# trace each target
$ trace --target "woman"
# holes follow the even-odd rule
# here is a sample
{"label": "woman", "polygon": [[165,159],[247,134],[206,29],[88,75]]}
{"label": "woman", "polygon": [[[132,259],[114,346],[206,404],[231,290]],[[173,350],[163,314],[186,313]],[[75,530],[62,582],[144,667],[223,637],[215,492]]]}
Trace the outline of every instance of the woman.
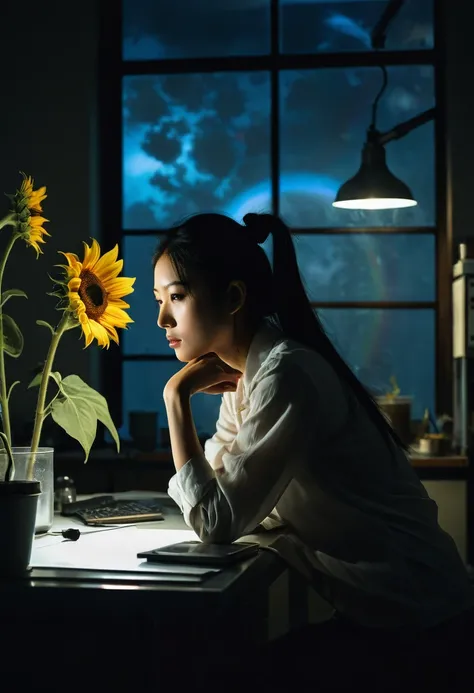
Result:
{"label": "woman", "polygon": [[[275,545],[281,556],[304,575],[344,619],[362,632],[414,632],[438,627],[474,606],[473,593],[466,571],[451,537],[438,526],[436,504],[430,499],[407,458],[406,450],[373,400],[330,342],[309,302],[300,277],[291,235],[285,223],[271,215],[246,214],[243,226],[220,214],[198,214],[170,230],[154,256],[154,292],[160,308],[158,320],[179,360],[187,364],[166,383],[164,395],[176,474],[170,479],[169,494],[180,505],[186,522],[206,542],[230,542],[251,532],[258,526],[268,529],[280,526],[283,531]],[[216,434],[202,448],[194,427],[190,399],[196,393],[223,394]],[[271,233],[273,241],[273,270],[261,245]]]}

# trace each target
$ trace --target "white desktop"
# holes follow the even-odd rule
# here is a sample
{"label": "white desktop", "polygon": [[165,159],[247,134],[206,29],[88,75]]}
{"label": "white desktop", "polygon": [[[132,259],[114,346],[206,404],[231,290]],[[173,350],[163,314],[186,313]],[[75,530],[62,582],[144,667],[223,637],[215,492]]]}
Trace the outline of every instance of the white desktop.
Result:
{"label": "white desktop", "polygon": [[[153,522],[142,522],[135,524],[114,525],[113,527],[93,527],[83,524],[78,518],[55,515],[53,527],[47,534],[39,535],[34,539],[30,564],[32,568],[59,568],[83,570],[141,572],[171,574],[177,571],[174,565],[159,565],[137,558],[137,553],[179,542],[199,539],[193,530],[187,528],[179,511],[164,510],[164,520]],[[135,491],[115,494],[115,498],[137,498],[162,497],[167,498],[166,494]],[[179,570],[180,574],[199,575],[209,572],[209,568],[180,565]],[[79,538],[76,542],[64,538],[60,532],[71,527],[77,528],[80,532]]]}

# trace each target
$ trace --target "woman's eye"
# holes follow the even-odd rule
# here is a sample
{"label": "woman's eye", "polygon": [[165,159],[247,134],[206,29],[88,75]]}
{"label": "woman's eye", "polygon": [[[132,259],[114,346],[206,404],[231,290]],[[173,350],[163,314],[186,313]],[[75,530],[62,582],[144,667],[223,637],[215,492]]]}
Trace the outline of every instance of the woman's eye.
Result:
{"label": "woman's eye", "polygon": [[171,300],[174,301],[179,301],[183,299],[184,297],[183,295],[179,294],[171,294]]}

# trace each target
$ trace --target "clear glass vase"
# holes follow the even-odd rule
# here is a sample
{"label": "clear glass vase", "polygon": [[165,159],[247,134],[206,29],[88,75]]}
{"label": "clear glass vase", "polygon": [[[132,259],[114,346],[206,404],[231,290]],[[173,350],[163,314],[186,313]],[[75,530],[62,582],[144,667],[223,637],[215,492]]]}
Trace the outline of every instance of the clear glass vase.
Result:
{"label": "clear glass vase", "polygon": [[[38,449],[34,466],[33,479],[37,481],[41,482],[41,492],[38,502],[36,515],[35,534],[46,532],[50,530],[53,524],[54,514],[54,448],[43,447]],[[27,477],[27,471],[30,454],[30,448],[26,447],[13,447],[12,450],[14,459],[15,469],[14,480],[25,480]],[[7,466],[7,461],[5,453],[3,451],[0,455],[0,478],[4,479]]]}

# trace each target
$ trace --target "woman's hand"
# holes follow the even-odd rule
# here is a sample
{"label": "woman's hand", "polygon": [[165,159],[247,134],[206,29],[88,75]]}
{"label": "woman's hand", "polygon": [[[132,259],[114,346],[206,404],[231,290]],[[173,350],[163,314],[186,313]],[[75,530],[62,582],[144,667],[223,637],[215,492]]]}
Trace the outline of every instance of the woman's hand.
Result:
{"label": "woman's hand", "polygon": [[224,362],[214,353],[210,353],[193,360],[188,363],[169,380],[165,387],[163,395],[165,399],[175,394],[190,396],[198,392],[204,392],[208,394],[220,394],[231,391],[235,391],[239,380],[242,375],[240,371],[233,369]]}

